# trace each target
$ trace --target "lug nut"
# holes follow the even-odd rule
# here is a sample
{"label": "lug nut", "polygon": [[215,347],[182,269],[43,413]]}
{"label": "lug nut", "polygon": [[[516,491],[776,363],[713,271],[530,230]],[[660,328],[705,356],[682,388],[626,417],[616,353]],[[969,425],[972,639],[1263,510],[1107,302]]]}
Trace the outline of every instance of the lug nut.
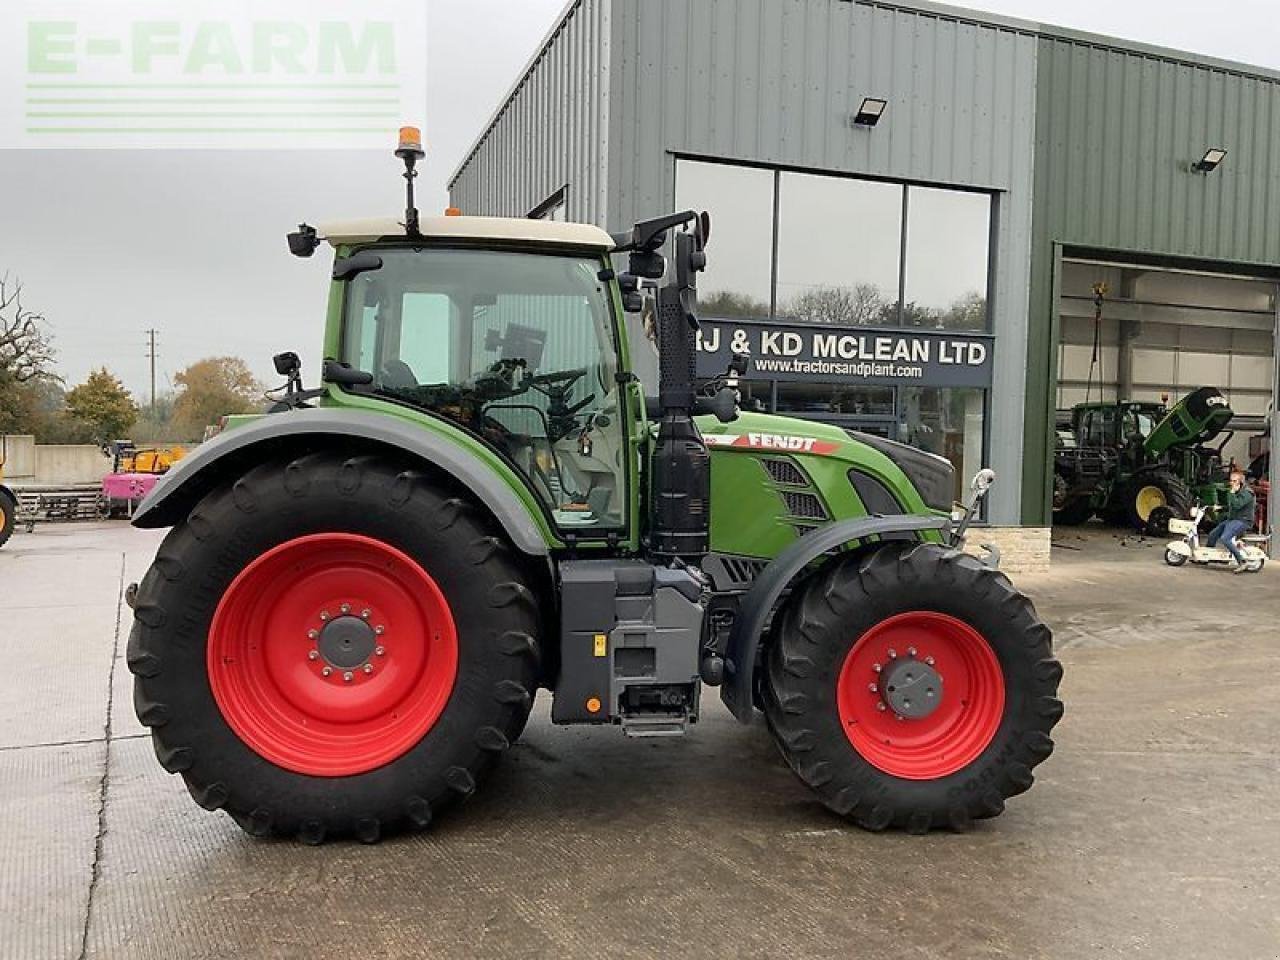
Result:
{"label": "lug nut", "polygon": [[328,666],[322,667],[322,676],[327,677],[332,674],[332,668]]}
{"label": "lug nut", "polygon": [[933,666],[935,662],[934,658],[931,656],[927,656],[925,659],[925,663],[930,666]]}
{"label": "lug nut", "polygon": [[353,673],[350,671],[345,671],[343,675],[343,680],[350,683],[353,679]]}
{"label": "lug nut", "polygon": [[378,625],[374,627],[375,634],[380,635],[384,633],[385,627],[381,625]]}
{"label": "lug nut", "polygon": [[878,685],[875,683],[871,683],[868,688],[871,693],[876,693],[878,690]]}
{"label": "lug nut", "polygon": [[898,654],[897,654],[896,650],[891,648],[888,652],[888,658],[892,660],[897,658]]}
{"label": "lug nut", "polygon": [[346,614],[350,613],[351,606],[347,603],[343,603],[340,607],[341,613]]}
{"label": "lug nut", "polygon": [[310,629],[307,633],[308,639],[316,639],[319,635],[319,631],[314,629]]}
{"label": "lug nut", "polygon": [[322,610],[319,615],[319,619],[322,621],[328,621],[330,616],[327,610]]}
{"label": "lug nut", "polygon": [[385,653],[385,648],[379,645],[375,647],[374,653],[378,656],[383,656]]}
{"label": "lug nut", "polygon": [[886,705],[882,702],[877,702],[876,706],[878,710],[882,712],[886,710]]}
{"label": "lug nut", "polygon": [[362,671],[366,674],[370,674],[373,672],[373,668],[372,664],[365,664]]}
{"label": "lug nut", "polygon": [[318,659],[319,655],[318,651],[313,649],[308,652],[308,659],[313,661]]}
{"label": "lug nut", "polygon": [[917,649],[914,647],[910,647],[908,650],[908,656],[911,658],[915,658],[917,655]]}
{"label": "lug nut", "polygon": [[882,672],[882,665],[879,663],[875,663],[872,668],[874,672],[878,674]]}
{"label": "lug nut", "polygon": [[370,618],[372,612],[368,609],[361,610],[361,617],[366,620]]}

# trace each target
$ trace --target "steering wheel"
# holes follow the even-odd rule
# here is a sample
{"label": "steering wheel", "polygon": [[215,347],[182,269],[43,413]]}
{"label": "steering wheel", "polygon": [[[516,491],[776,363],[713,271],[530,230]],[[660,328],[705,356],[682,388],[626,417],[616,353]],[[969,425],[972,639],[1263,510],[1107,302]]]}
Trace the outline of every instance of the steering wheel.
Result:
{"label": "steering wheel", "polygon": [[536,374],[528,379],[533,388],[553,400],[557,398],[563,399],[570,393],[577,382],[587,374],[586,368],[574,369]]}
{"label": "steering wheel", "polygon": [[577,427],[577,414],[595,400],[595,394],[591,394],[574,404],[568,404],[568,398],[574,387],[589,372],[584,368],[563,371],[554,371],[529,377],[530,387],[548,398],[549,402],[547,413],[549,425],[549,435],[553,443],[572,433]]}

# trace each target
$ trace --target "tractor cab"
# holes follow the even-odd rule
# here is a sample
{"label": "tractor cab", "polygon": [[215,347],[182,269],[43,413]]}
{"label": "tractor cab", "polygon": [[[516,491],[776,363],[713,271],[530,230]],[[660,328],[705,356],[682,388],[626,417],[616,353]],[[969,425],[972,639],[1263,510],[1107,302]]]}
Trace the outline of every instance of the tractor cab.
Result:
{"label": "tractor cab", "polygon": [[586,227],[531,221],[525,223],[445,216],[420,221],[418,237],[407,237],[397,223],[335,224],[320,229],[338,251],[334,274],[335,353],[348,371],[340,389],[353,396],[375,399],[453,423],[486,443],[517,471],[557,529],[579,533],[623,533],[628,518],[627,499],[634,480],[634,458],[626,453],[634,430],[627,404],[616,305],[607,280],[609,235]]}
{"label": "tractor cab", "polygon": [[1119,459],[1137,465],[1142,459],[1144,445],[1166,413],[1163,404],[1124,401],[1117,403],[1078,404],[1072,411],[1072,436],[1075,448],[1114,451]]}

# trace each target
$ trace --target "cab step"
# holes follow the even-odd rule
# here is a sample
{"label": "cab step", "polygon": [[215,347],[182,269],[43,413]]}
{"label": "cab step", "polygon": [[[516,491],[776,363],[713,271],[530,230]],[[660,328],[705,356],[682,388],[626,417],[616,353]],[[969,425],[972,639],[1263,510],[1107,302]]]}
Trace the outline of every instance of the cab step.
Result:
{"label": "cab step", "polygon": [[668,716],[635,716],[623,717],[621,721],[623,732],[627,737],[638,738],[663,737],[676,737],[685,735],[688,722],[688,715]]}

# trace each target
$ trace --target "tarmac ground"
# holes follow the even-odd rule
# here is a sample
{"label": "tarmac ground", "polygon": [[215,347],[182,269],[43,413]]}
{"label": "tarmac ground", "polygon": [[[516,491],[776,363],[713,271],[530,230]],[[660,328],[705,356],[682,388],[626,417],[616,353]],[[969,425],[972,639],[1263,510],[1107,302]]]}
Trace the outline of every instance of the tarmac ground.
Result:
{"label": "tarmac ground", "polygon": [[618,957],[1103,958],[1280,958],[1280,579],[1274,567],[1240,578],[1215,569],[1164,567],[1161,545],[1089,527],[1059,535],[1051,573],[1016,578],[1055,633],[1067,711],[1033,789],[967,835],[864,833],[825,811],[783,765],[762,721],[742,727],[708,691],[702,722],[680,739],[628,741],[616,730],[552,727],[544,691],[524,736],[476,798],[425,833],[367,846],[341,843],[315,848],[249,839],[225,815],[206,813],[155,761],[147,734],[134,717],[124,651],[130,616],[122,593],[148,566],[161,534],[107,523],[39,526],[0,549],[0,609],[5,613],[0,708],[0,958],[165,958]]}

